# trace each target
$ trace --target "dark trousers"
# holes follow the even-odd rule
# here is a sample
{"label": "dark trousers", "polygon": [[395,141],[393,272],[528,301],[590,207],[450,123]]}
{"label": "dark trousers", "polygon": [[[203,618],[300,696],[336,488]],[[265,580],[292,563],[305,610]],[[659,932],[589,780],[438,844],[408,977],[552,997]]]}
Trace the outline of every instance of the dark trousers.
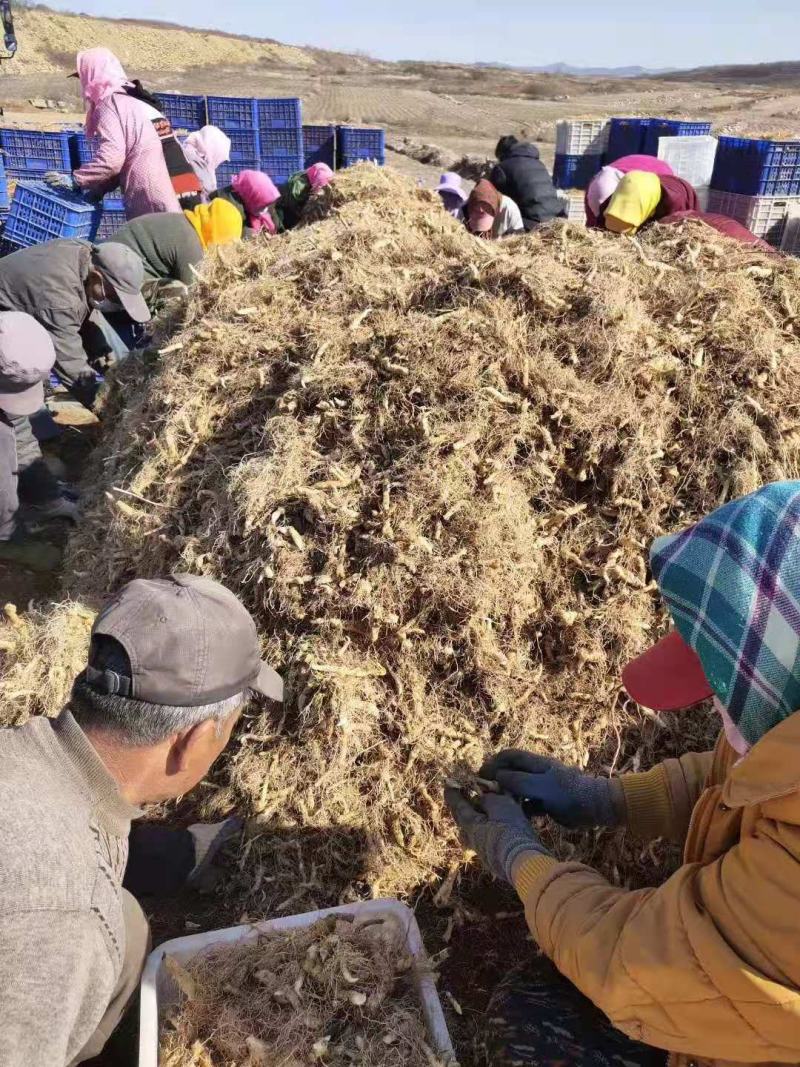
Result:
{"label": "dark trousers", "polygon": [[60,491],[58,480],[48,466],[44,458],[30,418],[26,416],[7,416],[13,428],[16,445],[19,483],[18,490],[21,501],[28,504],[41,504],[58,498]]}
{"label": "dark trousers", "polygon": [[176,895],[184,886],[195,864],[195,853],[194,840],[188,830],[178,830],[148,823],[134,823],[129,834],[129,856],[122,886],[138,899],[145,897],[168,897]]}
{"label": "dark trousers", "polygon": [[633,1041],[612,1026],[608,1018],[544,957],[535,957],[505,978],[491,998],[478,1059],[489,1067],[666,1067],[667,1053]]}

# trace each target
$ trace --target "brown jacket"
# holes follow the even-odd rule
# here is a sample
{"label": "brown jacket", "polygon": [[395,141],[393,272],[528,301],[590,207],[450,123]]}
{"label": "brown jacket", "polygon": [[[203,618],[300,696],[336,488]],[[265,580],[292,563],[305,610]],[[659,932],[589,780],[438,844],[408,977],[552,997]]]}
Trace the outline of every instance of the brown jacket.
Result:
{"label": "brown jacket", "polygon": [[635,1039],[672,1052],[670,1067],[800,1064],[800,711],[773,729],[740,762],[722,734],[713,752],[669,760],[646,773],[622,777],[631,831],[644,838],[663,836],[685,840],[684,865],[659,888],[630,891],[614,887],[590,867],[527,853],[515,866],[514,879],[530,928],[542,949],[571,981],[599,1006],[618,1028]]}

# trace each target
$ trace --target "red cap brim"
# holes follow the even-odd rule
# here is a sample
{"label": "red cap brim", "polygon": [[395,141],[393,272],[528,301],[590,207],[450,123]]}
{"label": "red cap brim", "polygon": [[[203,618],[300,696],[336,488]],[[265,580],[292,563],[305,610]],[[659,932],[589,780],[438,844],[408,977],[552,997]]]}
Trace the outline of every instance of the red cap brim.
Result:
{"label": "red cap brim", "polygon": [[692,707],[713,696],[713,691],[705,675],[700,659],[677,632],[673,631],[642,655],[628,664],[622,674],[623,683],[628,693],[638,704],[656,711],[673,711]]}

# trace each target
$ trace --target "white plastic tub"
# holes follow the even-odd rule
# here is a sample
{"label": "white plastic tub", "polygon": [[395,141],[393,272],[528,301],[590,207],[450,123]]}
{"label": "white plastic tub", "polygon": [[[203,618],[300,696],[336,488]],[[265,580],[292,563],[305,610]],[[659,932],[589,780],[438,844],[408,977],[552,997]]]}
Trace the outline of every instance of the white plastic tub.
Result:
{"label": "white plastic tub", "polygon": [[714,136],[661,137],[659,141],[658,158],[669,163],[676,175],[696,187],[709,186],[712,178],[718,145],[718,141]]}
{"label": "white plastic tub", "polygon": [[[414,914],[396,899],[370,901],[286,917],[255,924],[222,929],[171,940],[161,945],[149,955],[141,981],[139,1067],[158,1067],[160,1025],[168,1009],[176,999],[178,992],[164,965],[164,958],[167,954],[183,964],[202,952],[225,945],[257,939],[260,933],[282,931],[307,927],[330,915],[340,914],[356,918],[385,916],[394,918],[405,932],[407,949],[413,957],[424,960],[426,955],[420,932]],[[456,1059],[434,980],[422,967],[413,971],[431,1047],[445,1063],[455,1063]]]}

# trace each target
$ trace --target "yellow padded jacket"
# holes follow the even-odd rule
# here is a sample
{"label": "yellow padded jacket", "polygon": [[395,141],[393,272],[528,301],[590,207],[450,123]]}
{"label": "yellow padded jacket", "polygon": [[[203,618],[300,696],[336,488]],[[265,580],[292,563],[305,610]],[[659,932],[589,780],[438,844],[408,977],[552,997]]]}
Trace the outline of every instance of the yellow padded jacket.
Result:
{"label": "yellow padded jacket", "polygon": [[671,1052],[670,1067],[728,1067],[750,1065],[800,1064],[800,715],[799,711],[768,732],[741,761],[722,734],[713,751],[666,761],[647,773],[622,776],[630,830],[645,839],[663,836],[685,841],[684,865],[659,888],[631,891],[615,887],[589,867],[527,852],[514,865],[514,882],[536,941],[562,972],[628,1036]]}

